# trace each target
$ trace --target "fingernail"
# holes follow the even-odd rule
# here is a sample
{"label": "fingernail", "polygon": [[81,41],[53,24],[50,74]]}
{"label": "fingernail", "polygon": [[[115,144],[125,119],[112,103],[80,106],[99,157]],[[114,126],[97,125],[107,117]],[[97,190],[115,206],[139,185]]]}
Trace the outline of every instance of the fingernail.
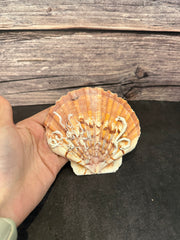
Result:
{"label": "fingernail", "polygon": [[13,220],[6,218],[0,218],[0,239],[3,240],[16,240],[17,238],[17,231],[16,226]]}

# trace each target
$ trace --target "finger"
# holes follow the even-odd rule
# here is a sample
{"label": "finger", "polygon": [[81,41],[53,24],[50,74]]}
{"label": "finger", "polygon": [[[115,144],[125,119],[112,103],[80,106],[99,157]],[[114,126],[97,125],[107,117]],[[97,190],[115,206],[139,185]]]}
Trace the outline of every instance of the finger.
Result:
{"label": "finger", "polygon": [[36,114],[31,117],[30,118],[35,121],[42,125],[43,125],[43,124],[48,113],[50,109],[50,107]]}
{"label": "finger", "polygon": [[55,178],[59,172],[69,160],[60,156],[54,155],[54,159],[53,157],[48,159],[50,160],[49,161],[47,165],[47,167],[49,163],[50,164],[49,169],[51,169],[51,171],[54,177]]}
{"label": "finger", "polygon": [[0,126],[5,125],[13,124],[13,113],[12,108],[9,102],[7,101],[9,100],[7,100],[1,96],[0,97]]}
{"label": "finger", "polygon": [[39,153],[43,162],[45,163],[46,167],[50,170],[54,177],[55,178],[58,173],[61,169],[68,161],[68,160],[54,153],[48,144],[45,134],[43,140],[39,142]]}
{"label": "finger", "polygon": [[63,157],[59,156],[58,155],[59,163],[59,171],[69,160]]}

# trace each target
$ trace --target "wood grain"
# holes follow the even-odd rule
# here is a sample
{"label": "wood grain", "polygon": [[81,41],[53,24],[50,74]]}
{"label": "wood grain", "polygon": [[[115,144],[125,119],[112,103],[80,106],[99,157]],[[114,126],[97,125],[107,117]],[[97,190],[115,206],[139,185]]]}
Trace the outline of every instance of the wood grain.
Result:
{"label": "wood grain", "polygon": [[0,0],[0,30],[25,29],[29,30],[38,29],[56,29],[79,28],[126,30],[155,31],[171,31],[180,32],[180,0],[175,0],[171,1],[167,0],[119,0],[74,0],[66,0],[62,1],[54,0],[49,1],[47,0],[40,1],[34,0],[29,1],[27,0],[22,1],[20,0],[8,0],[6,1]]}
{"label": "wood grain", "polygon": [[4,32],[0,34],[0,44],[1,48],[0,61],[0,94],[7,98],[14,105],[27,105],[52,103],[68,91],[76,88],[88,86],[101,86],[112,91],[129,100],[157,100],[180,101],[180,36],[173,35],[157,34],[120,33],[96,32],[80,32],[76,33],[72,32],[50,31],[40,32]]}

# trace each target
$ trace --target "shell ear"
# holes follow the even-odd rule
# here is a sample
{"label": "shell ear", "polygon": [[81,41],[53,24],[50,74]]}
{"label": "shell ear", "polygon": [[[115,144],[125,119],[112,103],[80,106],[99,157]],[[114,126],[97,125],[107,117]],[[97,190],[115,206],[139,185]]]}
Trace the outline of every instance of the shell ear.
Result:
{"label": "shell ear", "polygon": [[[71,161],[71,166],[73,170],[74,173],[79,176],[84,175],[91,175],[94,173],[90,171],[90,170],[85,167],[80,165],[75,162]],[[101,174],[108,173],[112,173],[117,171],[121,165],[122,163],[122,158],[116,160],[115,161],[110,164],[109,164],[104,168],[103,169],[101,172]]]}

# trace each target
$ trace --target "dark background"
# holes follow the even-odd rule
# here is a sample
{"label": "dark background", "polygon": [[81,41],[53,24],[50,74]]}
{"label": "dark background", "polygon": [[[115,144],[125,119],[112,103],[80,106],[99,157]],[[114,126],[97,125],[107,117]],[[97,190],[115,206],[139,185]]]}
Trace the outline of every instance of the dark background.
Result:
{"label": "dark background", "polygon": [[[180,140],[180,103],[168,102],[144,101],[138,102],[130,102],[130,104],[135,111],[140,120],[142,133],[136,149],[130,153],[124,156],[122,166],[116,173],[112,174],[86,176],[78,177],[72,171],[69,164],[64,167],[58,175],[56,180],[40,204],[29,216],[18,229],[19,235],[18,240],[24,239],[33,240],[49,239],[54,240],[60,239],[67,240],[97,240],[101,239],[108,240],[150,240],[154,239],[159,240],[176,240],[180,239],[180,152],[179,144]],[[41,105],[37,106],[28,106],[14,107],[14,119],[16,122],[25,118],[49,106],[50,105]]]}

